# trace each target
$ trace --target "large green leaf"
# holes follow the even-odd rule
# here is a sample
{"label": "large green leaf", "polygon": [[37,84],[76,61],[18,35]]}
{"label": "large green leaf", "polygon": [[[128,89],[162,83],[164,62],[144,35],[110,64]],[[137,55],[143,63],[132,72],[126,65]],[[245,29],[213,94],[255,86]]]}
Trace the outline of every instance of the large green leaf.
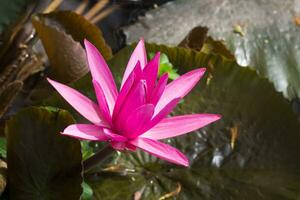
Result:
{"label": "large green leaf", "polygon": [[85,38],[95,44],[98,49],[106,59],[109,59],[112,55],[110,47],[106,44],[102,36],[102,33],[99,28],[89,22],[83,17],[70,11],[60,11],[47,14],[41,14],[34,16],[32,21],[38,35],[42,42],[49,59],[51,67],[50,69],[49,76],[59,81],[67,83],[75,81],[85,75],[88,71],[85,51],[82,45]]}
{"label": "large green leaf", "polygon": [[16,114],[7,124],[6,130],[7,138],[7,149],[8,173],[9,180],[8,185],[9,189],[10,199],[69,199],[79,199],[82,191],[81,186],[82,181],[81,170],[81,155],[80,144],[78,140],[63,136],[59,133],[68,125],[74,123],[74,119],[67,111],[35,107],[31,107],[23,110]]}
{"label": "large green leaf", "polygon": [[[183,199],[294,199],[300,198],[300,176],[299,172],[300,162],[300,157],[298,153],[300,149],[300,125],[296,115],[292,110],[289,103],[281,94],[276,92],[273,86],[267,79],[259,77],[253,69],[240,67],[234,60],[213,53],[209,54],[196,52],[192,50],[176,47],[172,48],[161,45],[147,45],[148,52],[155,52],[160,51],[166,54],[180,74],[188,71],[196,67],[208,66],[208,71],[197,87],[184,99],[184,103],[178,106],[173,114],[204,113],[219,113],[223,116],[221,120],[198,131],[170,140],[165,141],[180,149],[190,158],[191,164],[190,168],[178,167],[156,159],[145,153],[140,152],[127,154],[123,153],[112,164],[111,172],[114,176],[104,174],[89,180],[89,184],[93,187],[95,196],[99,199],[131,199],[135,195],[140,195],[142,199],[158,199],[166,194]],[[114,57],[109,63],[115,75],[125,70],[119,66],[125,66],[131,52],[133,48],[125,48]],[[235,141],[233,135],[237,136]]]}

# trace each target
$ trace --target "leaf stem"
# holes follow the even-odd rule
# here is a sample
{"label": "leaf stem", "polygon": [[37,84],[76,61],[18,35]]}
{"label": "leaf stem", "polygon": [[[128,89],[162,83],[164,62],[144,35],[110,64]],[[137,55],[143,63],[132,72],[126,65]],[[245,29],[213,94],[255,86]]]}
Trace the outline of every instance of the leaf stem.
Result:
{"label": "leaf stem", "polygon": [[55,10],[60,6],[63,1],[64,0],[54,0],[44,9],[43,13],[47,13],[51,12]]}
{"label": "leaf stem", "polygon": [[106,146],[98,152],[89,158],[83,161],[83,165],[84,173],[88,172],[90,170],[100,163],[106,160],[115,150],[109,145]]}
{"label": "leaf stem", "polygon": [[108,0],[103,0],[101,1],[100,1],[97,3],[84,15],[87,20],[88,20],[92,19],[95,15],[105,7],[109,2]]}

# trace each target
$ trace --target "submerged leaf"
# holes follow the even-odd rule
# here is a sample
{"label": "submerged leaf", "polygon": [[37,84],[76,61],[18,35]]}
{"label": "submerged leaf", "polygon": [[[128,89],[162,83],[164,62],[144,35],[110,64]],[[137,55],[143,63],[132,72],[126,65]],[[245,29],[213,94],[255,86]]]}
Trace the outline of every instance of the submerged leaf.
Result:
{"label": "submerged leaf", "polygon": [[8,122],[6,127],[7,143],[7,149],[8,173],[9,180],[8,184],[10,199],[79,199],[82,191],[81,184],[82,180],[81,173],[81,159],[80,144],[77,140],[60,135],[60,131],[64,129],[67,125],[74,123],[74,119],[67,111],[61,110],[56,111],[45,108],[32,107],[23,110],[18,113]]}

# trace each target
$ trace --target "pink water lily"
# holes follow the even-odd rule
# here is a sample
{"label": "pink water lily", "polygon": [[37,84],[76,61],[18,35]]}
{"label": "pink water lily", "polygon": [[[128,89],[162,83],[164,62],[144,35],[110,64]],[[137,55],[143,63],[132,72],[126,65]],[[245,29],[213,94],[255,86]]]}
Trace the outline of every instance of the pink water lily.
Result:
{"label": "pink water lily", "polygon": [[196,69],[185,74],[168,84],[168,74],[163,74],[157,81],[160,56],[160,52],[156,54],[153,59],[147,62],[147,57],[143,40],[140,41],[131,56],[126,68],[121,85],[120,91],[118,91],[111,72],[104,59],[95,46],[88,41],[84,40],[88,62],[93,81],[92,80],[98,103],[97,104],[77,91],[65,85],[49,79],[48,80],[67,102],[92,124],[74,124],[67,127],[62,133],[63,134],[81,139],[97,141],[109,141],[113,148],[120,150],[128,149],[133,151],[137,148],[141,149],[164,160],[188,167],[189,163],[185,155],[175,148],[167,144],[161,142],[158,140],[179,136],[200,128],[219,119],[221,115],[213,114],[194,114],[170,117],[167,116],[183,97],[193,88],[203,75],[206,69],[202,68]]}

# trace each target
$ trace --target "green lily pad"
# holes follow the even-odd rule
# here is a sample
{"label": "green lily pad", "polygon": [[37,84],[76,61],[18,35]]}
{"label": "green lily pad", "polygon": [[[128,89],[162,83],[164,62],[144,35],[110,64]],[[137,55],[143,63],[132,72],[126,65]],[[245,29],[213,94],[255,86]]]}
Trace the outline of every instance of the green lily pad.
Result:
{"label": "green lily pad", "polygon": [[7,142],[8,184],[10,199],[79,199],[82,192],[81,184],[82,180],[81,172],[82,170],[81,161],[82,157],[80,147],[80,142],[75,139],[63,136],[60,133],[66,126],[75,122],[71,115],[66,111],[35,107],[31,107],[23,110],[16,114],[7,124],[6,128]]}
{"label": "green lily pad", "polygon": [[101,31],[94,25],[89,22],[83,17],[70,11],[61,11],[53,13],[36,15],[32,18],[32,22],[43,45],[48,56],[51,67],[50,69],[49,76],[59,81],[66,83],[74,82],[85,75],[89,70],[87,66],[86,54],[82,45],[83,41],[85,38],[94,43],[105,58],[108,59],[112,56],[111,50],[104,41]]}
{"label": "green lily pad", "polygon": [[[207,66],[209,70],[201,81],[185,99],[183,104],[178,105],[173,114],[204,113],[219,113],[224,117],[215,123],[192,133],[173,139],[164,141],[180,149],[190,158],[191,167],[185,168],[176,166],[157,159],[143,152],[131,153],[123,153],[111,164],[117,168],[121,171],[112,170],[113,177],[103,172],[87,180],[92,187],[97,199],[131,199],[137,194],[143,199],[155,199],[171,197],[179,199],[297,199],[300,195],[300,177],[299,173],[300,159],[298,153],[300,149],[300,125],[296,115],[292,110],[289,103],[281,93],[276,92],[273,86],[268,80],[257,75],[255,71],[249,68],[242,68],[233,60],[214,53],[208,54],[178,47],[169,47],[161,45],[150,44],[146,45],[148,52],[155,52],[159,51],[166,54],[173,65],[178,69],[178,73],[182,74],[198,66],[200,67]],[[128,47],[119,52],[109,63],[115,75],[123,72],[124,68],[119,67],[125,65],[132,51],[132,47]]]}

